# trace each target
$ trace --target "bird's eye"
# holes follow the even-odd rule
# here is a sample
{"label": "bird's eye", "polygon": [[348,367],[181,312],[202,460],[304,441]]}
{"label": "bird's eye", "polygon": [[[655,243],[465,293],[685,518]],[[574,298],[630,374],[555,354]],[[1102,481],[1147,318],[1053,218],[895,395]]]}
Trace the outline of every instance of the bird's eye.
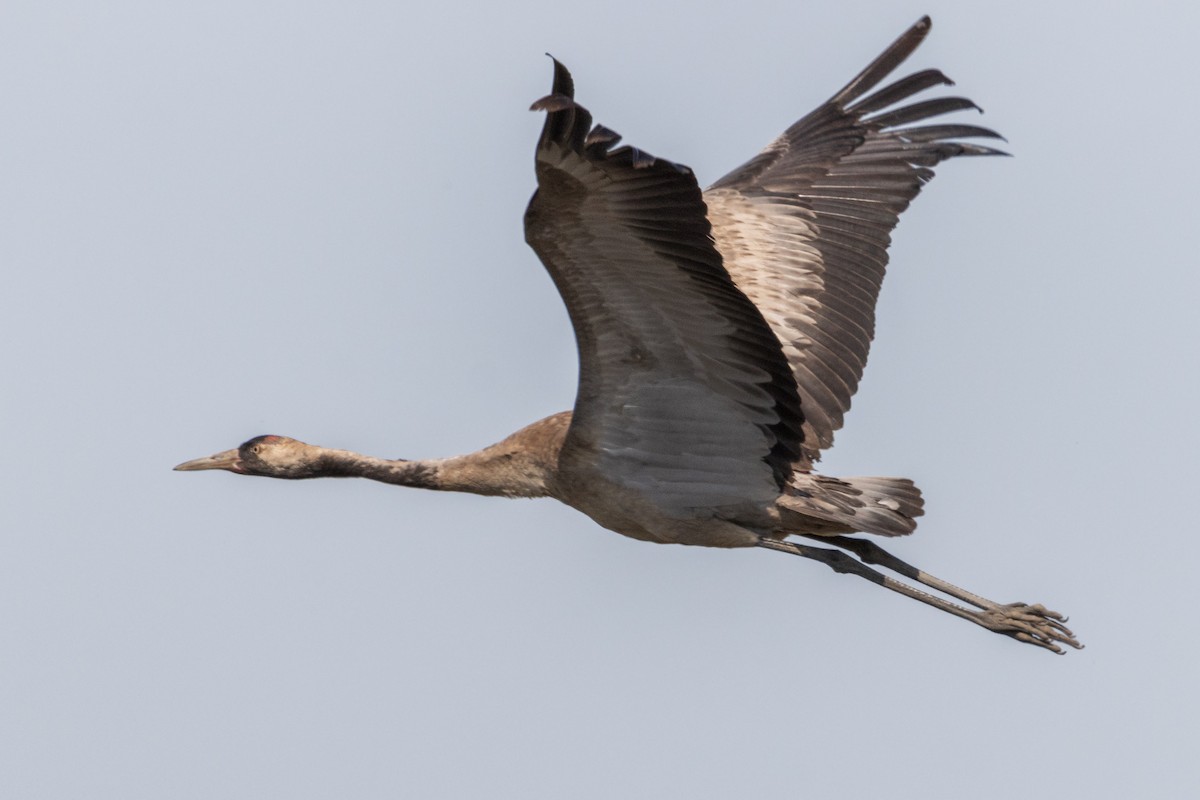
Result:
{"label": "bird's eye", "polygon": [[259,455],[262,451],[262,445],[255,444],[257,445],[252,446],[251,451],[253,455]]}

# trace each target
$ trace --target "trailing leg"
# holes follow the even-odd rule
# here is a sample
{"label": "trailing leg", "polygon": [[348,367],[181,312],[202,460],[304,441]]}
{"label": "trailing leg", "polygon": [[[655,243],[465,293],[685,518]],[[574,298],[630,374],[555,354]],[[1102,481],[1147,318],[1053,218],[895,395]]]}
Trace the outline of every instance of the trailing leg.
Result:
{"label": "trailing leg", "polygon": [[[859,556],[860,561],[840,551],[769,538],[760,539],[759,546],[819,561],[842,573],[852,573],[884,587],[975,623],[989,630],[1060,653],[1064,653],[1058,642],[1078,649],[1082,647],[1064,623],[1065,617],[1040,605],[1028,605],[1023,603],[1001,604],[988,600],[930,575],[895,557],[872,542],[843,536],[830,537],[810,537],[836,546]],[[871,568],[867,564],[878,565],[970,604],[980,610],[969,609],[921,590]]]}

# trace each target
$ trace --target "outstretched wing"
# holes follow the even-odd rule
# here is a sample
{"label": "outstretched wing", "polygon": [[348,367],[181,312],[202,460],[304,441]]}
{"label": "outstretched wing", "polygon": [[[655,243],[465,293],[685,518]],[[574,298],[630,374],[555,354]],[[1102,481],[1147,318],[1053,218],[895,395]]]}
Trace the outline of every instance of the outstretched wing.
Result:
{"label": "outstretched wing", "polygon": [[591,115],[575,102],[569,72],[556,61],[553,93],[532,106],[549,113],[535,154],[538,187],[526,214],[526,238],[546,266],[565,302],[575,330],[580,356],[580,379],[574,414],[561,457],[576,475],[592,474],[634,491],[666,512],[688,517],[697,508],[774,501],[800,453],[802,418],[794,380],[776,337],[759,312],[730,279],[714,246],[699,186],[688,169],[629,147],[612,149],[620,137],[600,125],[590,130]]}
{"label": "outstretched wing", "polygon": [[704,193],[717,247],[735,284],[757,305],[783,345],[802,398],[805,457],[814,460],[830,445],[862,375],[874,331],[874,309],[888,259],[886,250],[899,215],[933,175],[933,166],[954,156],[1002,154],[995,149],[956,141],[965,137],[1002,138],[989,129],[963,124],[925,124],[933,116],[978,106],[963,97],[945,97],[906,103],[925,89],[953,83],[937,69],[915,73],[868,94],[918,47],[932,25],[929,17],[920,20],[830,100],[792,126],[754,158],[717,182]]}

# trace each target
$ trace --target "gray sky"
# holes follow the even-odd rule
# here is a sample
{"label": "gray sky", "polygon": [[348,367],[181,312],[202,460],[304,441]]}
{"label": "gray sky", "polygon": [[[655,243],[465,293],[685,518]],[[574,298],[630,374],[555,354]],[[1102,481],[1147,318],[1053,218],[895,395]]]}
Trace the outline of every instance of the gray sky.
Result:
{"label": "gray sky", "polygon": [[[1187,499],[1198,491],[1197,348],[1195,10],[1182,4],[886,2],[575,3],[441,4],[7,2],[0,12],[0,334],[5,347],[0,522],[0,796],[8,798],[665,798],[1182,796],[1195,787],[1198,530]],[[944,68],[1018,157],[950,162],[905,217],[895,238],[871,365],[825,472],[911,475],[927,493],[928,516],[896,553],[995,600],[1040,601],[1066,612],[1089,649],[1057,659],[811,563],[773,553],[656,546],[624,539],[553,503],[441,495],[354,481],[284,482],[169,471],[172,465],[269,432],[385,456],[426,457],[471,451],[572,402],[576,363],[567,315],[521,232],[540,117],[524,110],[550,86],[549,50],[574,70],[580,100],[628,141],[715,180],[837,89],[924,12],[935,29],[908,66]]]}

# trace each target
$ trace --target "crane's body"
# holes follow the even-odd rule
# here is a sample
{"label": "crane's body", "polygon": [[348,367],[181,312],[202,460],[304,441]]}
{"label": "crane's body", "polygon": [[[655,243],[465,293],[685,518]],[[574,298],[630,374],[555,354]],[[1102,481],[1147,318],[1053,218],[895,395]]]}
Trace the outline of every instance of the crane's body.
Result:
{"label": "crane's body", "polygon": [[[615,147],[620,138],[575,102],[572,76],[556,60],[553,92],[533,105],[548,114],[536,153],[537,189],[525,217],[526,237],[545,265],[567,305],[580,349],[579,387],[574,410],[549,416],[476,453],[438,460],[390,460],[309,445],[287,437],[259,436],[232,450],[179,465],[180,470],[218,469],[280,478],[359,477],[415,487],[514,497],[552,497],[577,509],[608,529],[644,541],[714,547],[764,547],[815,559],[1020,640],[1061,652],[1060,643],[1079,646],[1059,615],[1036,605],[994,603],[922,572],[850,532],[897,536],[913,531],[924,504],[913,482],[902,478],[834,478],[813,472],[813,465],[840,427],[866,362],[892,227],[939,162],[956,156],[1000,153],[963,138],[999,138],[988,129],[962,124],[927,124],[931,117],[976,106],[964,98],[944,97],[902,104],[927,88],[951,82],[936,70],[924,70],[879,88],[880,82],[919,45],[931,25],[927,17],[916,24],[834,97],[797,123],[755,157],[702,193],[689,169],[630,147]],[[873,570],[876,564],[975,607],[966,608]],[[834,551],[786,539],[805,536],[840,547]]]}

